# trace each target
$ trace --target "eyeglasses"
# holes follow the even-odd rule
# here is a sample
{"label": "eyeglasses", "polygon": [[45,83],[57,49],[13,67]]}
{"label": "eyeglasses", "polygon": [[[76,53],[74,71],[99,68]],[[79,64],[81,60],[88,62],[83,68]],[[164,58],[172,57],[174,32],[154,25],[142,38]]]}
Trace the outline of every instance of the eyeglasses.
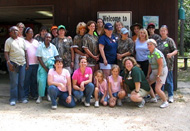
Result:
{"label": "eyeglasses", "polygon": [[82,27],[79,27],[79,30],[86,29],[84,26],[80,26]]}

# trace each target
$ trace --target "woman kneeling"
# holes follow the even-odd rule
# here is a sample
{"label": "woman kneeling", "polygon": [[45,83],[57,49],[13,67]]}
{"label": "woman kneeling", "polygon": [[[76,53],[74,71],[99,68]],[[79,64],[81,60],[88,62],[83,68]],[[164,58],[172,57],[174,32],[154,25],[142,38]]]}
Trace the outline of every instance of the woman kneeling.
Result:
{"label": "woman kneeling", "polygon": [[74,99],[71,94],[71,81],[70,74],[67,69],[63,69],[63,59],[60,57],[56,58],[54,68],[55,69],[50,69],[48,73],[48,86],[49,84],[48,92],[51,98],[52,104],[52,109],[56,109],[57,107],[57,102],[56,100],[58,96],[59,98],[59,104],[64,106],[67,107],[71,108],[75,106],[75,102]]}

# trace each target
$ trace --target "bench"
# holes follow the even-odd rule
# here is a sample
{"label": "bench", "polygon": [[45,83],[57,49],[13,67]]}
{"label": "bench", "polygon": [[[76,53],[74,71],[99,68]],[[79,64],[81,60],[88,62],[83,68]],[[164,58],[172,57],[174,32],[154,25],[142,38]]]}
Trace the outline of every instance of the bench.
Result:
{"label": "bench", "polygon": [[181,69],[187,70],[188,65],[187,64],[188,59],[190,59],[190,57],[186,56],[178,56],[178,59],[183,59],[184,61],[184,67]]}

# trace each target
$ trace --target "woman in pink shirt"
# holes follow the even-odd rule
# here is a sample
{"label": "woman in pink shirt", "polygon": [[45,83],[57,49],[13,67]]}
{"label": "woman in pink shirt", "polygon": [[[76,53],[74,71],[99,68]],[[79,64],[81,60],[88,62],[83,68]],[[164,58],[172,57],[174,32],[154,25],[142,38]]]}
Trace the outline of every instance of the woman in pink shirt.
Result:
{"label": "woman in pink shirt", "polygon": [[73,93],[74,97],[79,101],[77,102],[81,102],[83,96],[85,96],[84,106],[85,105],[87,107],[91,106],[90,105],[90,100],[92,93],[93,95],[94,88],[94,84],[92,82],[92,69],[89,67],[87,67],[87,60],[86,56],[80,56],[79,61],[79,68],[76,70],[75,71],[72,77],[73,83]]}
{"label": "woman in pink shirt", "polygon": [[71,80],[69,71],[65,69],[63,69],[63,59],[61,57],[57,57],[55,60],[54,68],[49,70],[48,75],[48,86],[49,84],[48,92],[52,102],[52,109],[56,109],[57,107],[57,100],[56,102],[57,97],[59,97],[59,101],[58,101],[60,105],[71,108],[75,106],[75,102],[74,99],[71,94],[72,94],[71,91],[72,90],[71,85]]}
{"label": "woman in pink shirt", "polygon": [[27,27],[25,31],[25,36],[26,34],[25,41],[25,45],[27,50],[29,63],[29,68],[30,69],[26,70],[25,77],[24,87],[25,93],[25,98],[28,99],[30,97],[34,99],[37,99],[38,93],[37,88],[38,90],[37,85],[37,75],[38,65],[38,61],[36,55],[37,49],[39,45],[38,41],[34,39],[33,38],[33,32],[32,28],[28,27]]}

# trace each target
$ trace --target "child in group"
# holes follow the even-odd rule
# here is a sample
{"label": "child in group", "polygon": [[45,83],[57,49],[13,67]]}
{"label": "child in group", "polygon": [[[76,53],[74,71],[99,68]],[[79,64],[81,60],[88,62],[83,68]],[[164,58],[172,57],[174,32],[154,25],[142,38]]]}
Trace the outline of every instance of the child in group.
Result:
{"label": "child in group", "polygon": [[97,70],[95,74],[95,78],[94,82],[96,86],[95,87],[94,95],[95,99],[95,105],[93,106],[98,107],[99,107],[99,96],[101,100],[100,99],[100,103],[101,103],[105,106],[107,106],[108,99],[107,94],[107,81],[104,77],[104,75],[102,71],[103,70]]}
{"label": "child in group", "polygon": [[113,65],[112,70],[111,68],[111,73],[112,75],[108,77],[108,87],[110,99],[109,100],[109,105],[110,107],[114,107],[116,103],[116,99],[117,100],[117,104],[118,106],[122,106],[122,102],[121,100],[125,97],[126,93],[123,88],[123,85],[122,78],[123,77],[119,76],[120,69],[118,65]]}

